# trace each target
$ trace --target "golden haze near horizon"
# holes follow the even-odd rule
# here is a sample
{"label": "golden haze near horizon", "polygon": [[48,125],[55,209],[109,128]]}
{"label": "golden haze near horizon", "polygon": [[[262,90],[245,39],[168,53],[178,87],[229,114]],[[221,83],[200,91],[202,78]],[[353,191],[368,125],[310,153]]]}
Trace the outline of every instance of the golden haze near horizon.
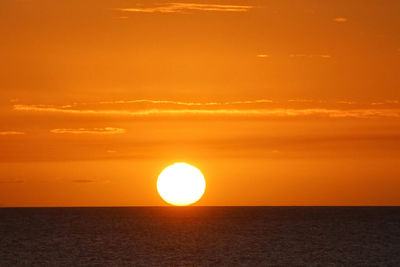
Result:
{"label": "golden haze near horizon", "polygon": [[3,0],[0,4],[0,59],[0,206],[84,206],[165,205],[156,190],[157,175],[167,166],[175,162],[186,162],[199,168],[207,179],[207,189],[202,199],[195,205],[400,205],[400,199],[400,35],[399,1],[280,1],[129,1],[81,0],[61,1],[39,0]]}

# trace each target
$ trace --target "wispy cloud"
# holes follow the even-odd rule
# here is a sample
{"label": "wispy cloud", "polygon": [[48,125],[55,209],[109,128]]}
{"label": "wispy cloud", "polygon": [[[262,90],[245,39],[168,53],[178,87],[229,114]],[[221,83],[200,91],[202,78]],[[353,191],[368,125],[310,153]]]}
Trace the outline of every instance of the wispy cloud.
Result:
{"label": "wispy cloud", "polygon": [[75,179],[70,181],[73,183],[82,184],[102,183],[108,183],[111,181],[107,180],[103,180],[89,179]]}
{"label": "wispy cloud", "polygon": [[[233,109],[235,108],[213,109],[186,108],[184,109],[167,109],[159,108],[136,110],[124,110],[112,109],[108,110],[102,109],[76,109],[70,108],[68,109],[55,106],[49,107],[30,105],[15,105],[14,110],[24,111],[56,113],[86,115],[103,115],[126,116],[169,116],[192,115],[223,116],[252,116],[275,117],[308,117],[306,116],[337,118],[378,118],[383,117],[400,118],[400,109],[373,109],[369,108],[357,109],[341,109],[319,108],[305,108],[301,109],[285,108]],[[124,133],[125,129],[115,128],[95,128],[93,129],[79,128],[77,129],[55,129],[51,130],[52,133],[89,134],[109,134]],[[247,101],[240,101],[241,104]]]}
{"label": "wispy cloud", "polygon": [[310,99],[290,99],[287,101],[292,102],[307,103],[311,103],[315,102],[314,100]]}
{"label": "wispy cloud", "polygon": [[[76,103],[69,105],[55,106],[58,108],[67,109],[80,106],[93,105],[107,105],[112,104],[110,105],[127,104],[136,104],[145,103],[159,105],[167,104],[171,105],[186,106],[216,106],[235,105],[254,104],[269,103],[273,103],[273,101],[268,99],[244,100],[233,101],[217,102],[191,102],[168,100],[162,100],[140,99],[134,100],[124,100],[104,101],[88,103]],[[49,108],[56,107],[53,105],[30,105],[28,106],[33,107],[38,109],[45,108]],[[21,105],[17,104],[14,105],[14,109],[22,109],[29,105]]]}
{"label": "wispy cloud", "polygon": [[21,135],[25,134],[24,132],[16,131],[0,131],[0,135]]}
{"label": "wispy cloud", "polygon": [[337,17],[332,20],[339,23],[343,23],[348,21],[348,19],[344,17]]}
{"label": "wispy cloud", "polygon": [[289,57],[294,58],[323,58],[327,59],[333,57],[329,54],[290,54]]}
{"label": "wispy cloud", "polygon": [[100,135],[109,134],[121,134],[126,132],[126,130],[121,128],[117,128],[108,127],[104,128],[86,128],[66,129],[53,129],[49,132],[56,134],[96,134]]}
{"label": "wispy cloud", "polygon": [[231,12],[244,12],[248,11],[253,8],[253,6],[247,5],[237,5],[215,4],[188,3],[167,3],[167,4],[150,7],[144,7],[122,8],[117,8],[117,10],[127,12],[155,13],[183,13],[189,11],[208,11]]}
{"label": "wispy cloud", "polygon": [[76,179],[71,181],[74,183],[93,183],[97,182],[96,180],[86,179]]}
{"label": "wispy cloud", "polygon": [[375,106],[385,105],[389,104],[393,104],[395,105],[400,104],[400,101],[396,100],[385,100],[387,101],[371,102],[370,105]]}
{"label": "wispy cloud", "polygon": [[343,100],[341,101],[336,101],[337,104],[340,104],[353,105],[357,103],[353,101],[347,101]]}
{"label": "wispy cloud", "polygon": [[270,56],[267,54],[258,54],[257,57],[262,58],[267,58]]}

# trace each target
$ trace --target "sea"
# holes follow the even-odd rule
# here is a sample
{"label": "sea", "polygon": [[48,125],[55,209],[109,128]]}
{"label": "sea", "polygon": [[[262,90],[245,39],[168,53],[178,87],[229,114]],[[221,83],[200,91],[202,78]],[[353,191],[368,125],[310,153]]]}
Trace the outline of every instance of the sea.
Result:
{"label": "sea", "polygon": [[0,266],[249,266],[400,266],[400,207],[203,207],[127,207],[75,208],[0,208]]}

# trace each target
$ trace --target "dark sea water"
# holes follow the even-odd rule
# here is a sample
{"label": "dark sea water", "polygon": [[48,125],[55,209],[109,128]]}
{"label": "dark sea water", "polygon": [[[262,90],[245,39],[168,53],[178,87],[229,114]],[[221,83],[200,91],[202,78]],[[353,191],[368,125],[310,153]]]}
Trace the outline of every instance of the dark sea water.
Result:
{"label": "dark sea water", "polygon": [[0,266],[400,266],[400,208],[393,207],[204,207],[140,207],[136,208],[0,208]]}

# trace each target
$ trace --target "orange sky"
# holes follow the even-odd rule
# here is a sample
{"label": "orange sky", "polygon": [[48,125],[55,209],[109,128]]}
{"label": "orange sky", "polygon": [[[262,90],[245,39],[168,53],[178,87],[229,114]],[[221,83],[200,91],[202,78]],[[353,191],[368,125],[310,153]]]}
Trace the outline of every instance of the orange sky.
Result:
{"label": "orange sky", "polygon": [[400,37],[400,1],[342,1],[189,1],[185,2],[108,0],[2,0],[0,4],[0,158],[0,206],[100,206],[123,205],[166,205],[156,193],[156,178],[163,168],[177,161],[185,161],[201,169],[207,180],[206,193],[196,205],[400,205]]}

